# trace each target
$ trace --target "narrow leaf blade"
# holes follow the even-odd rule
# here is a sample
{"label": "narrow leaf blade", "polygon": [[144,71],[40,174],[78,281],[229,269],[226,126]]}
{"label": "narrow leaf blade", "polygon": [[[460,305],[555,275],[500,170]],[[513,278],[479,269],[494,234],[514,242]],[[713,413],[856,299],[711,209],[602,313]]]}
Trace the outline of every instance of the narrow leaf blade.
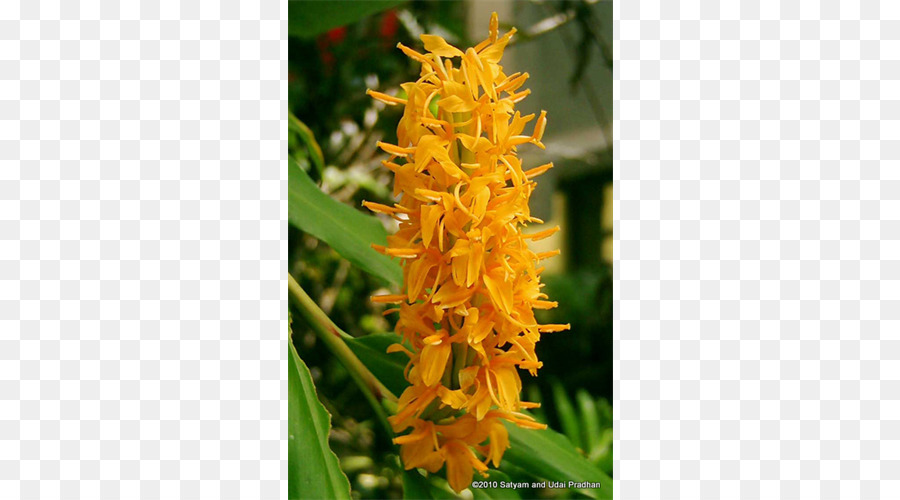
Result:
{"label": "narrow leaf blade", "polygon": [[576,393],[576,398],[581,416],[581,429],[583,440],[583,450],[587,453],[589,457],[594,455],[600,444],[602,433],[600,425],[600,421],[595,402],[592,396],[583,389],[581,389]]}
{"label": "narrow leaf blade", "polygon": [[403,478],[404,498],[412,500],[434,500],[453,499],[457,498],[454,494],[435,485],[430,479],[425,477],[416,470],[403,470]]}
{"label": "narrow leaf blade", "polygon": [[337,27],[356,22],[368,16],[402,4],[406,0],[365,0],[325,1],[289,0],[288,7],[289,35],[304,38],[311,38]]}
{"label": "narrow leaf blade", "polygon": [[612,479],[582,456],[565,436],[549,429],[542,430],[524,429],[506,422],[511,445],[503,457],[503,462],[508,462],[535,476],[552,480],[566,482],[573,481],[577,483],[588,482],[599,483],[601,487],[590,489],[578,489],[590,497],[599,500],[612,499],[613,487]]}
{"label": "narrow leaf blade", "polygon": [[386,231],[380,222],[375,218],[333,199],[321,191],[303,170],[293,162],[289,162],[289,220],[291,224],[327,243],[345,258],[368,273],[378,276],[393,284],[400,284],[402,280],[402,271],[398,262],[394,261],[371,248],[371,244],[386,244]]}
{"label": "narrow leaf blade", "polygon": [[350,499],[350,488],[348,479],[341,471],[337,457],[328,445],[328,436],[330,428],[330,416],[318,400],[310,372],[289,342],[289,433],[288,456],[289,471],[288,494],[290,499],[318,499],[322,498],[343,499]]}
{"label": "narrow leaf blade", "polygon": [[403,376],[404,370],[409,358],[404,353],[386,353],[387,347],[400,341],[400,337],[392,333],[379,333],[346,340],[346,344],[370,371],[392,392],[396,395],[401,394],[409,384]]}
{"label": "narrow leaf blade", "polygon": [[320,179],[323,176],[325,167],[323,154],[321,148],[316,140],[314,135],[307,125],[297,118],[291,113],[289,113],[289,129],[297,134],[305,144],[309,153],[313,165]]}
{"label": "narrow leaf blade", "polygon": [[563,431],[575,447],[580,447],[584,449],[581,439],[578,422],[573,406],[570,401],[562,384],[555,380],[552,385],[552,390],[557,413]]}

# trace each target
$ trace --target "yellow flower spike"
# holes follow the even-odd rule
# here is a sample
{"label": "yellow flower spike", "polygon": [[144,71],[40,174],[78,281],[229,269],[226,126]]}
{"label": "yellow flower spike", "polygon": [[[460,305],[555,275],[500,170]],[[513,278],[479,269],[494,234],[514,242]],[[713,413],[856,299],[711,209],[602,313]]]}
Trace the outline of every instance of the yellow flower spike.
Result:
{"label": "yellow flower spike", "polygon": [[[542,364],[535,354],[535,345],[542,334],[568,329],[568,325],[537,325],[532,310],[556,307],[541,290],[539,260],[555,256],[559,251],[534,253],[527,244],[555,234],[559,227],[530,234],[521,232],[528,223],[541,222],[530,214],[528,202],[538,176],[552,168],[552,163],[525,170],[517,155],[517,147],[531,143],[541,148],[547,113],[523,116],[514,107],[531,92],[524,88],[528,73],[505,73],[499,61],[515,30],[500,35],[498,15],[491,15],[488,38],[469,49],[455,48],[438,35],[422,35],[424,53],[398,43],[398,48],[422,67],[418,80],[401,84],[406,99],[371,90],[367,93],[384,104],[404,106],[397,130],[398,144],[379,142],[377,146],[391,157],[381,163],[394,174],[394,195],[398,201],[394,206],[365,202],[367,209],[395,218],[400,229],[388,238],[386,246],[372,245],[380,253],[398,258],[404,272],[403,293],[372,297],[373,302],[398,304],[389,311],[399,313],[396,330],[406,344],[394,344],[387,351],[404,353],[410,358],[403,375],[410,384],[399,398],[397,413],[388,419],[398,435],[395,439],[405,468],[423,467],[433,473],[444,467],[451,487],[458,493],[470,485],[475,469],[484,475],[489,464],[497,468],[510,442],[503,420],[528,428],[546,427],[519,411],[538,405],[519,400],[522,386],[519,369],[535,375]],[[437,112],[430,106],[437,99]]]}

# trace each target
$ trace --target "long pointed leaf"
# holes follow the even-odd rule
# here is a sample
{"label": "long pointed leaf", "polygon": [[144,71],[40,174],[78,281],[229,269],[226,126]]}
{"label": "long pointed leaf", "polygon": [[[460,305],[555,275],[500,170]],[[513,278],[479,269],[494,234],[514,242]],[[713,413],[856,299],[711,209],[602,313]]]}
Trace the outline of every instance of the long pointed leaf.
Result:
{"label": "long pointed leaf", "polygon": [[561,427],[564,433],[575,446],[585,449],[581,439],[581,435],[576,415],[573,407],[564,388],[559,381],[554,381],[552,385],[552,390],[557,414],[559,418]]}
{"label": "long pointed leaf", "polygon": [[378,219],[337,201],[322,192],[299,166],[289,160],[289,221],[298,228],[326,242],[343,257],[365,271],[382,278],[393,284],[399,284],[402,280],[402,271],[398,262],[394,261],[371,248],[371,243],[385,245],[387,233]]}
{"label": "long pointed leaf", "polygon": [[348,480],[341,470],[336,456],[327,443],[330,426],[330,416],[318,400],[310,372],[289,342],[289,429],[288,460],[289,468],[288,495],[290,499],[350,499],[350,488]]}
{"label": "long pointed leaf", "polygon": [[599,417],[594,399],[588,392],[581,388],[576,394],[576,398],[580,412],[581,420],[581,429],[583,441],[583,450],[589,457],[594,455],[600,445],[602,434]]}
{"label": "long pointed leaf", "polygon": [[316,140],[314,135],[307,125],[294,116],[292,113],[289,113],[289,129],[299,135],[299,136],[306,146],[313,164],[320,179],[323,176],[325,167],[323,154],[321,148]]}
{"label": "long pointed leaf", "polygon": [[578,483],[587,482],[600,483],[600,488],[578,489],[592,498],[600,500],[612,499],[613,490],[612,479],[591,463],[576,450],[566,436],[549,429],[542,430],[524,429],[507,422],[506,426],[509,433],[510,445],[503,458],[503,462],[508,462],[535,476],[550,480],[561,481],[567,484],[571,481]]}
{"label": "long pointed leaf", "polygon": [[379,333],[346,340],[346,344],[370,371],[377,378],[395,395],[401,394],[409,384],[403,375],[404,370],[409,359],[407,355],[400,353],[386,353],[387,347],[399,341],[400,337],[392,333]]}
{"label": "long pointed leaf", "polygon": [[403,470],[403,478],[404,498],[411,500],[438,500],[453,499],[458,498],[448,490],[440,488],[429,479],[420,474],[417,470]]}
{"label": "long pointed leaf", "polygon": [[404,0],[361,0],[329,1],[289,0],[288,7],[288,21],[289,35],[306,38],[311,38],[328,31],[336,27],[356,22],[368,16],[404,3]]}

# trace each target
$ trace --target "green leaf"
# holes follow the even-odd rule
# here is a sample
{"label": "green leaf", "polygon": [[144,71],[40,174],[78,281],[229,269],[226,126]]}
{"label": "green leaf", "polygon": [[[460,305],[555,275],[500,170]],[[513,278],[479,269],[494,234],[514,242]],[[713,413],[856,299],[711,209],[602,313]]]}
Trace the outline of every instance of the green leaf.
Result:
{"label": "green leaf", "polygon": [[571,480],[577,483],[588,482],[600,483],[601,487],[592,489],[578,489],[591,498],[602,500],[611,499],[613,492],[612,479],[580,454],[565,436],[549,429],[542,430],[524,429],[508,422],[504,422],[509,432],[510,446],[503,458],[503,463],[508,462],[537,477],[568,483]]}
{"label": "green leaf", "polygon": [[453,493],[434,484],[432,480],[423,476],[417,469],[403,470],[403,478],[404,498],[412,500],[453,499],[457,498]]}
{"label": "green leaf", "polygon": [[295,132],[303,141],[306,146],[310,156],[312,159],[312,163],[315,168],[320,179],[323,177],[325,167],[323,154],[321,148],[315,138],[313,133],[303,122],[298,119],[291,113],[289,113],[289,130]]}
{"label": "green leaf", "polygon": [[[535,403],[542,403],[542,393],[537,385],[532,384],[527,386],[526,390],[527,398],[526,400]],[[547,421],[543,405],[531,410],[531,415],[539,422],[546,423]]]}
{"label": "green leaf", "polygon": [[[451,491],[445,479],[437,475],[430,475],[426,477],[416,469],[403,471],[404,499],[423,499],[427,500],[436,499],[455,499],[460,498]],[[469,488],[474,499],[479,500],[504,499],[517,499],[522,498],[514,488],[501,488]],[[494,469],[489,469],[487,478],[483,478],[476,473],[473,480],[478,481],[497,482],[499,486],[500,481],[511,482],[510,478],[504,473]]]}
{"label": "green leaf", "polygon": [[578,420],[573,407],[562,385],[559,381],[554,380],[552,384],[552,389],[556,410],[563,432],[569,439],[574,446],[584,449],[581,441]]}
{"label": "green leaf", "polygon": [[373,243],[385,245],[387,233],[378,219],[337,201],[322,192],[300,167],[289,160],[289,220],[291,224],[327,243],[342,256],[363,270],[395,284],[402,283],[402,271],[398,262],[394,261],[370,248]]}
{"label": "green leaf", "polygon": [[289,0],[288,7],[289,29],[289,35],[304,38],[311,38],[343,25],[354,23],[368,16],[404,3],[404,0],[347,0],[341,1],[333,0],[325,1]]}
{"label": "green leaf", "polygon": [[609,475],[612,475],[614,466],[613,449],[613,428],[608,428],[604,430],[595,460],[593,454],[590,458],[605,472]]}
{"label": "green leaf", "polygon": [[310,372],[289,341],[289,435],[288,452],[289,474],[288,495],[290,499],[350,499],[350,488],[348,480],[341,470],[336,456],[328,445],[328,437],[330,426],[330,416],[318,400]]}
{"label": "green leaf", "polygon": [[593,456],[600,444],[601,438],[600,420],[594,398],[583,389],[579,389],[576,395],[576,399],[579,409],[581,417],[581,428],[584,446],[583,449],[589,456]]}
{"label": "green leaf", "polygon": [[367,368],[392,392],[396,395],[400,395],[409,384],[403,375],[404,371],[409,359],[407,355],[400,352],[394,353],[386,353],[387,346],[400,342],[401,338],[397,335],[392,333],[379,333],[346,340],[346,344]]}

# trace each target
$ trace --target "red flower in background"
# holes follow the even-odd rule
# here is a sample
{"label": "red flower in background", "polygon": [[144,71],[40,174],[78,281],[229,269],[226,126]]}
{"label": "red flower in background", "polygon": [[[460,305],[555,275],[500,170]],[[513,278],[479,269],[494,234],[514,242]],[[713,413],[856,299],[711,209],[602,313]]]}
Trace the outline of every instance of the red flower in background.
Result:
{"label": "red flower in background", "polygon": [[337,27],[327,32],[326,36],[332,45],[337,45],[344,40],[347,31],[346,26],[340,26],[342,27]]}
{"label": "red flower in background", "polygon": [[335,57],[330,48],[338,45],[345,40],[347,29],[344,25],[332,29],[320,37],[316,40],[318,51],[324,65],[329,72],[333,69],[335,62]]}
{"label": "red flower in background", "polygon": [[399,24],[396,12],[395,10],[388,10],[382,17],[380,27],[380,36],[388,42],[392,40],[397,32]]}

